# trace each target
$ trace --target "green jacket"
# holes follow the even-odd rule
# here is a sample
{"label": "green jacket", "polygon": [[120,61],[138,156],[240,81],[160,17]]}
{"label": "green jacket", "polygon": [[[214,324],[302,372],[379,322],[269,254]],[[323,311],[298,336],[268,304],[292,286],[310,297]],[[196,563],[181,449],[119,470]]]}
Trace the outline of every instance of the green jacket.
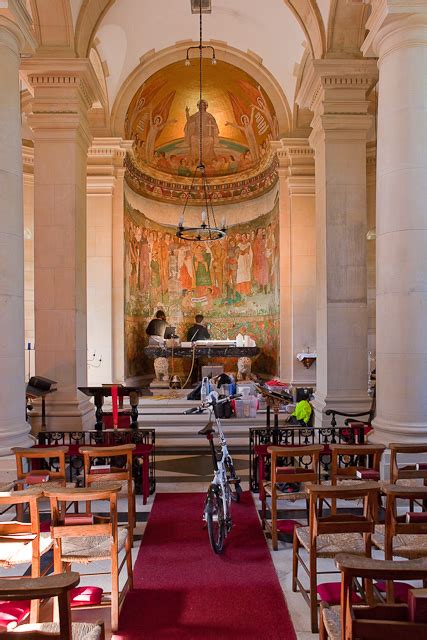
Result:
{"label": "green jacket", "polygon": [[312,408],[310,404],[307,400],[303,400],[298,402],[295,408],[295,410],[291,415],[296,417],[297,420],[303,420],[307,425],[309,421],[312,413]]}

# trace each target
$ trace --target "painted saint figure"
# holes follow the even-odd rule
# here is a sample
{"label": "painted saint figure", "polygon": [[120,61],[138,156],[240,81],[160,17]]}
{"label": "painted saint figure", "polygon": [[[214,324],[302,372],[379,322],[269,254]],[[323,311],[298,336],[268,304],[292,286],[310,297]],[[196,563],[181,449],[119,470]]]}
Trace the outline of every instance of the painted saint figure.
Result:
{"label": "painted saint figure", "polygon": [[251,275],[253,255],[251,245],[248,234],[244,233],[241,238],[241,242],[237,245],[238,253],[237,267],[236,284],[236,288],[239,293],[243,295],[251,295]]}

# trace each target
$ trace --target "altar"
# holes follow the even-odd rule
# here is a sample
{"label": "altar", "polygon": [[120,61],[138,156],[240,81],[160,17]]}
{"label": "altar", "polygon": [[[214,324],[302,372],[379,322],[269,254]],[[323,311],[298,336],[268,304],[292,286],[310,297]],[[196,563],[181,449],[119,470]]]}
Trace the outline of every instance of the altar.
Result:
{"label": "altar", "polygon": [[175,347],[155,346],[151,345],[144,348],[144,351],[147,356],[154,359],[159,357],[192,358],[194,350],[196,357],[205,357],[214,358],[223,357],[227,358],[252,357],[256,356],[260,351],[259,347],[213,346],[202,346],[197,345],[193,347],[185,347],[179,346]]}

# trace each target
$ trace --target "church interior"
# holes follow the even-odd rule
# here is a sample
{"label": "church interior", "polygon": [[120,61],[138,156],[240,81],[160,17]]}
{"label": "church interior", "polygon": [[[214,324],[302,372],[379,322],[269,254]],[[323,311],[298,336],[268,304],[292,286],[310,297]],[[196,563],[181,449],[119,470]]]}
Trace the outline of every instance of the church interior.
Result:
{"label": "church interior", "polygon": [[217,639],[338,640],[427,636],[427,322],[427,0],[117,0],[0,0],[0,638],[107,640]]}

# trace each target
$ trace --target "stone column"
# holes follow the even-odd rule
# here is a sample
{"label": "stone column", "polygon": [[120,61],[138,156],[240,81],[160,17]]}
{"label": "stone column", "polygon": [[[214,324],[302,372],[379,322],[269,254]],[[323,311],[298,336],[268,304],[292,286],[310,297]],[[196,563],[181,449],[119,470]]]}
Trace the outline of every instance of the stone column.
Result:
{"label": "stone column", "polygon": [[28,123],[34,133],[34,211],[36,373],[57,381],[58,391],[46,399],[47,427],[53,429],[77,429],[94,425],[93,406],[76,388],[87,384],[86,260],[86,187],[87,153],[91,141],[87,113],[97,96],[98,84],[89,60],[62,60],[34,59],[22,63],[34,93],[32,112],[28,117]]}
{"label": "stone column", "polygon": [[388,0],[375,4],[367,25],[369,34],[362,48],[365,55],[378,55],[379,87],[377,161],[377,207],[376,211],[377,287],[376,299],[377,329],[376,339],[377,349],[377,415],[374,422],[373,440],[387,444],[392,441],[411,442],[425,442],[427,438],[427,251],[427,24],[427,4],[403,0],[397,4]]}
{"label": "stone column", "polygon": [[126,151],[122,148],[123,140],[115,138],[96,138],[89,150],[88,158],[87,201],[88,212],[87,219],[87,272],[88,364],[88,384],[98,384],[124,381],[123,375],[117,374],[117,368],[123,372],[124,356],[122,352],[120,364],[116,346],[118,334],[124,335],[123,260],[123,245],[124,241],[123,222],[123,162]]}
{"label": "stone column", "polygon": [[297,98],[300,106],[310,108],[314,114],[309,141],[315,152],[316,186],[317,326],[317,388],[315,396],[316,426],[327,426],[331,420],[323,413],[328,407],[343,411],[365,411],[369,406],[370,401],[367,395],[367,302],[366,247],[367,211],[366,192],[366,141],[371,118],[367,113],[368,103],[365,97],[374,84],[377,73],[375,60],[311,60]]}
{"label": "stone column", "polygon": [[296,358],[296,354],[309,348],[311,352],[316,349],[316,275],[315,252],[315,203],[314,154],[306,138],[288,138],[273,144],[279,160],[280,215],[281,303],[281,331],[280,372],[281,378],[296,385],[314,385],[316,381],[316,365],[307,370]]}
{"label": "stone column", "polygon": [[23,177],[19,78],[20,54],[27,42],[34,45],[30,32],[30,17],[18,2],[2,2],[0,6],[0,207],[0,405],[0,456],[8,455],[12,446],[28,446],[31,441],[29,437],[30,428],[26,421],[24,346],[24,268],[23,237]]}

